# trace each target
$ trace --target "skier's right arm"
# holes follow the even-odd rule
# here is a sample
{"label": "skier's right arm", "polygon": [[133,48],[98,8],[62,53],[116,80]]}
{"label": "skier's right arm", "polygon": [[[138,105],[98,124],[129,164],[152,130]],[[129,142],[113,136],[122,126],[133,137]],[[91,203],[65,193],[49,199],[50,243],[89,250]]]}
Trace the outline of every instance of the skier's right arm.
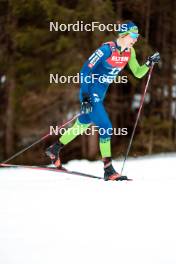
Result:
{"label": "skier's right arm", "polygon": [[95,69],[100,63],[111,55],[111,51],[109,45],[107,44],[103,44],[100,48],[95,51],[84,64],[82,68],[80,73],[81,79],[81,91],[82,95],[85,94],[89,95],[89,88],[92,82],[92,73]]}

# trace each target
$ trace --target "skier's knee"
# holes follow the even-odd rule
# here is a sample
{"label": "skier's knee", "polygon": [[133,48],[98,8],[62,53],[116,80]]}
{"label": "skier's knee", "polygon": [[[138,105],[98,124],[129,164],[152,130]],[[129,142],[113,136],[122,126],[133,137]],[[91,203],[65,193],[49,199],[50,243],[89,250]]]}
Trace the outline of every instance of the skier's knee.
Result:
{"label": "skier's knee", "polygon": [[112,136],[113,132],[112,124],[109,122],[110,123],[106,123],[103,127],[102,125],[99,129],[99,133],[100,137],[104,139],[109,138]]}

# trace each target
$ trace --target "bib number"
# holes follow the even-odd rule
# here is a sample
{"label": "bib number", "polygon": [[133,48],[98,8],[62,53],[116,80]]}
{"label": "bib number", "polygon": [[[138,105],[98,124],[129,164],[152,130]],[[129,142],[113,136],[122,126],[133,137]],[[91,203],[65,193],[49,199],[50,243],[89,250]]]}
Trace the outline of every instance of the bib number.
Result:
{"label": "bib number", "polygon": [[119,71],[119,69],[118,68],[114,68],[108,73],[112,75],[117,75]]}

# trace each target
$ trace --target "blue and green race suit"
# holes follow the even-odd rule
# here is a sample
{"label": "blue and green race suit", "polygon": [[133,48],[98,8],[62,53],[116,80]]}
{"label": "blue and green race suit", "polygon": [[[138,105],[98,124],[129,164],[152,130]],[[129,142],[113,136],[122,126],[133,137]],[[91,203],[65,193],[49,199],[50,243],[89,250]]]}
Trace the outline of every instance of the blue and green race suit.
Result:
{"label": "blue and green race suit", "polygon": [[[109,86],[118,75],[123,69],[127,64],[136,78],[141,78],[149,71],[149,67],[145,65],[140,66],[137,60],[135,51],[133,47],[125,50],[121,52],[121,48],[114,41],[105,43],[94,52],[88,59],[84,64],[81,70],[80,75],[81,84],[80,91],[80,102],[82,102],[84,93],[90,97],[90,99],[92,106],[92,111],[88,114],[82,114],[76,121],[72,128],[71,128],[60,138],[60,142],[65,145],[71,141],[80,133],[87,129],[92,123],[96,125],[103,133],[99,134],[99,139],[101,155],[103,157],[111,157],[111,135],[108,131],[112,131],[112,125],[107,113],[104,107],[103,102],[104,99]],[[78,132],[79,131],[76,135],[72,133],[76,127]]]}

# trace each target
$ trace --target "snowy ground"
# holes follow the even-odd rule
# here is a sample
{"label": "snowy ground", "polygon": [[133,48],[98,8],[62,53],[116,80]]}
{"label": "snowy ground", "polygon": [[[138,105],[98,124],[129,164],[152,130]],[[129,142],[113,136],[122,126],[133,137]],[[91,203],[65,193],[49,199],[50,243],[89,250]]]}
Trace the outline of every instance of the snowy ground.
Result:
{"label": "snowy ground", "polygon": [[[0,169],[0,264],[7,264],[106,264],[176,264],[176,154],[128,160],[125,172],[134,182],[106,182],[99,180],[60,174],[53,172],[38,171],[27,169]],[[101,162],[71,161],[66,167],[73,170],[85,171],[89,168],[87,172],[102,176]],[[117,169],[121,167],[121,162],[113,162]]]}

